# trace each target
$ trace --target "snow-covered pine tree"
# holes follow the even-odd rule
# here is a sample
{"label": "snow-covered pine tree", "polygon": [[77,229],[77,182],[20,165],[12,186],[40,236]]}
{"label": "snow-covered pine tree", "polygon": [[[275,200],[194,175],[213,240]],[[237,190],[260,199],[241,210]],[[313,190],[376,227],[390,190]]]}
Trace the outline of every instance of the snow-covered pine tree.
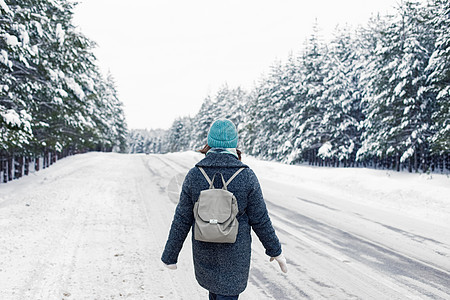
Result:
{"label": "snow-covered pine tree", "polygon": [[48,111],[51,116],[49,126],[44,132],[46,147],[64,148],[69,146],[77,149],[96,148],[97,140],[103,138],[97,136],[98,130],[93,118],[97,111],[96,94],[94,80],[99,78],[95,64],[95,58],[92,51],[95,44],[77,31],[72,22],[73,8],[74,4],[66,0],[60,0],[49,4],[45,12],[48,20],[44,28],[44,35],[49,39],[42,51],[41,66],[50,80],[51,84],[52,100],[58,106],[55,111],[51,106]]}
{"label": "snow-covered pine tree", "polygon": [[245,113],[245,104],[247,101],[248,95],[241,87],[231,88],[225,83],[218,91],[215,96],[215,101],[217,106],[216,115],[220,118],[226,118],[231,120],[238,128]]}
{"label": "snow-covered pine tree", "polygon": [[423,23],[424,9],[419,3],[408,1],[401,5],[397,14],[386,21],[387,27],[378,26],[375,34],[381,37],[370,61],[368,63],[364,77],[368,78],[365,97],[366,109],[362,147],[358,152],[358,157],[376,157],[388,160],[388,166],[400,170],[401,163],[408,161],[410,166],[414,165],[417,170],[417,154],[425,153],[431,124],[432,100],[430,93],[425,92],[427,77],[425,71],[432,49],[432,45],[428,29]]}
{"label": "snow-covered pine tree", "polygon": [[208,96],[205,98],[199,111],[192,119],[192,132],[190,145],[190,149],[199,149],[205,145],[207,141],[207,135],[212,122],[219,118],[226,118],[231,120],[238,128],[243,119],[245,112],[245,104],[247,101],[248,96],[246,92],[239,87],[231,89],[226,84],[220,88],[214,97]]}
{"label": "snow-covered pine tree", "polygon": [[42,82],[29,80],[30,77],[38,78],[37,74],[37,70],[30,65],[30,60],[38,53],[36,41],[30,42],[30,36],[31,18],[30,7],[23,7],[13,3],[6,3],[2,0],[0,4],[0,114],[0,149],[4,153],[21,153],[30,144],[33,139],[32,127],[35,120],[30,108],[33,101],[33,92],[40,89],[44,86]]}
{"label": "snow-covered pine tree", "polygon": [[92,94],[96,104],[93,116],[94,123],[96,124],[95,128],[97,132],[95,134],[99,137],[97,143],[96,148],[100,150],[107,151],[125,152],[127,149],[127,126],[124,118],[124,114],[122,104],[118,98],[116,86],[113,76],[109,73],[106,79],[100,78],[96,83],[94,94]]}
{"label": "snow-covered pine tree", "polygon": [[328,70],[326,70],[327,49],[322,39],[319,27],[317,21],[313,26],[313,32],[310,37],[305,43],[302,55],[299,58],[300,79],[302,83],[302,89],[293,109],[294,113],[291,117],[291,123],[294,127],[293,134],[293,140],[294,154],[290,160],[294,163],[299,162],[303,160],[307,160],[311,163],[316,163],[318,150],[322,144],[323,140],[327,138],[326,132],[320,125],[326,108],[321,101],[325,88],[324,83]]}
{"label": "snow-covered pine tree", "polygon": [[192,139],[190,145],[190,149],[199,149],[206,144],[206,139],[209,128],[211,124],[216,118],[217,116],[215,112],[214,101],[209,94],[203,101],[199,111],[192,119]]}
{"label": "snow-covered pine tree", "polygon": [[167,135],[168,151],[173,152],[184,151],[189,150],[190,142],[190,138],[192,130],[191,117],[179,117],[174,121],[168,131]]}
{"label": "snow-covered pine tree", "polygon": [[241,122],[238,127],[239,141],[239,146],[242,151],[248,154],[255,155],[252,153],[253,147],[253,143],[255,139],[256,133],[255,120],[253,116],[256,94],[254,88],[248,95],[247,101],[243,110],[244,114],[242,118]]}
{"label": "snow-covered pine tree", "polygon": [[[108,119],[109,123],[125,123],[120,101],[106,106],[102,106],[100,91],[104,79],[99,75],[92,50],[95,44],[76,30],[72,23],[72,19],[74,3],[66,0],[48,1],[2,1],[0,3],[0,83],[0,115],[2,147],[4,151],[11,153],[40,153],[48,151],[95,149],[95,145],[109,137],[102,135],[107,133],[101,130],[102,124],[95,121],[102,120],[102,114],[116,119]],[[103,113],[103,108],[115,110],[115,113]]]}
{"label": "snow-covered pine tree", "polygon": [[181,151],[185,151],[192,150],[190,147],[191,138],[193,130],[192,127],[192,118],[189,116],[185,116],[181,118],[183,126],[181,133],[180,148]]}
{"label": "snow-covered pine tree", "polygon": [[429,139],[433,153],[441,157],[440,167],[444,168],[444,159],[449,169],[450,159],[450,65],[450,2],[443,0],[433,0],[428,8],[428,18],[427,25],[431,27],[436,38],[434,46],[434,50],[431,56],[426,70],[429,75],[427,81],[429,85],[428,91],[432,93],[436,97],[432,119],[431,129],[433,133]]}
{"label": "snow-covered pine tree", "polygon": [[145,129],[133,129],[129,131],[127,138],[127,143],[129,147],[128,152],[131,153],[144,153],[148,154],[153,153],[168,153],[168,130],[156,129],[147,130]]}
{"label": "snow-covered pine tree", "polygon": [[321,143],[325,147],[329,147],[327,151],[320,151],[320,156],[324,159],[330,158],[338,162],[343,162],[344,166],[348,166],[354,162],[356,151],[360,146],[360,135],[359,124],[362,120],[361,103],[362,88],[359,79],[359,64],[361,57],[361,45],[353,35],[350,28],[337,26],[332,39],[328,45],[328,50],[325,68],[328,73],[324,80],[324,90],[318,102],[323,110],[321,117],[321,121],[319,126],[323,135]]}
{"label": "snow-covered pine tree", "polygon": [[251,95],[243,128],[248,132],[243,132],[243,137],[244,149],[251,154],[262,158],[275,160],[288,161],[293,148],[291,140],[292,127],[291,118],[294,113],[293,110],[298,100],[298,93],[300,81],[298,76],[299,74],[296,58],[291,53],[287,63],[275,62],[266,76],[262,78]]}

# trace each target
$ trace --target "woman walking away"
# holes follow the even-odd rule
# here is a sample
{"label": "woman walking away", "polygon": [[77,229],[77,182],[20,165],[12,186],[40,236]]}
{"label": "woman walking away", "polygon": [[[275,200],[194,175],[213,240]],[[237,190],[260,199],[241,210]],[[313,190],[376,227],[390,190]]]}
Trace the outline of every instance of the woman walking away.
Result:
{"label": "woman walking away", "polygon": [[283,255],[280,243],[270,220],[259,183],[255,174],[249,167],[241,162],[240,151],[236,149],[238,142],[238,134],[235,126],[229,119],[219,119],[212,124],[209,131],[205,148],[199,151],[207,155],[199,162],[186,175],[166,245],[161,259],[168,269],[176,269],[177,260],[184,241],[192,227],[193,232],[192,237],[193,258],[196,279],[201,286],[209,291],[209,300],[237,299],[246,288],[249,274],[251,250],[251,228],[255,232],[265,249],[271,261],[276,260],[283,272],[287,272],[286,260]]}

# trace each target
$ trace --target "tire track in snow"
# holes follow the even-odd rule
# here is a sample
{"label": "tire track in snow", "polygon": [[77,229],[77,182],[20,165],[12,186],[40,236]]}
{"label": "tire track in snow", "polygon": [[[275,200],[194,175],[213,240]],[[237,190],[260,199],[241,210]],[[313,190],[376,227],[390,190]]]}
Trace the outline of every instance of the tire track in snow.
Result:
{"label": "tire track in snow", "polygon": [[[253,242],[252,259],[249,286],[242,295],[242,299],[254,299],[256,294],[261,299],[383,299],[387,298],[398,299],[449,299],[449,288],[444,284],[449,280],[445,269],[441,270],[433,266],[416,259],[412,259],[407,255],[349,231],[333,222],[327,223],[322,217],[319,221],[304,214],[298,214],[294,208],[276,207],[275,203],[266,199],[269,210],[281,240],[288,262],[289,272],[286,276],[280,273],[275,263],[270,264],[259,241]],[[160,173],[159,184],[163,186],[177,171],[189,169],[175,157],[171,157],[169,162],[167,156],[160,156],[157,164],[161,166],[158,170]],[[337,218],[346,214],[341,222],[347,222],[349,212],[304,198],[305,205],[314,205],[323,210],[329,210]],[[277,189],[272,188],[271,196],[283,199],[291,194],[283,195],[282,186]],[[353,213],[353,217],[364,218]],[[423,280],[430,276],[428,281]],[[265,191],[268,187],[263,185]]]}
{"label": "tire track in snow", "polygon": [[[270,210],[277,232],[284,232],[291,240],[295,240],[318,254],[323,255],[345,265],[342,269],[356,274],[361,273],[362,278],[380,283],[398,295],[406,295],[418,299],[432,295],[438,299],[446,299],[450,293],[450,289],[447,284],[450,279],[448,272],[422,262],[366,239],[340,229],[312,219],[306,216],[278,205],[266,200],[270,206]],[[427,282],[419,285],[412,284],[415,282],[421,282],[426,278]],[[363,268],[368,272],[360,273]]]}
{"label": "tire track in snow", "polygon": [[[447,249],[446,253],[450,253],[450,246],[443,243],[434,239],[426,237],[422,235],[414,234],[393,226],[387,225],[368,218],[361,215],[357,213],[353,213],[359,218],[367,221],[381,226],[389,230],[400,234],[414,241],[421,243],[428,242],[440,248]],[[341,210],[316,202],[299,197],[296,197],[297,199],[307,203],[322,207],[336,212],[342,212]],[[450,277],[450,273],[444,269],[440,267],[418,259],[409,256],[403,253],[402,255],[406,256],[421,263],[425,264],[431,267],[438,269],[443,272],[448,274]],[[441,256],[447,256],[450,260],[450,256],[435,249],[435,253]],[[396,252],[395,250],[384,245],[378,245],[384,247]],[[365,239],[359,235],[355,235],[360,238]],[[370,242],[375,243],[374,240]]]}
{"label": "tire track in snow", "polygon": [[196,282],[193,273],[192,259],[190,253],[190,235],[186,240],[178,262],[178,269],[174,271],[166,269],[160,259],[170,227],[176,203],[171,202],[165,188],[169,180],[176,174],[172,171],[179,171],[179,168],[173,164],[167,162],[162,158],[157,155],[149,155],[142,158],[141,161],[145,166],[149,165],[156,172],[144,174],[140,182],[136,185],[136,189],[140,190],[140,195],[142,205],[145,212],[150,235],[155,242],[155,246],[158,250],[155,254],[154,258],[151,263],[151,268],[159,273],[159,281],[163,280],[165,289],[163,295],[168,299],[200,299],[207,298],[206,291],[201,288]]}

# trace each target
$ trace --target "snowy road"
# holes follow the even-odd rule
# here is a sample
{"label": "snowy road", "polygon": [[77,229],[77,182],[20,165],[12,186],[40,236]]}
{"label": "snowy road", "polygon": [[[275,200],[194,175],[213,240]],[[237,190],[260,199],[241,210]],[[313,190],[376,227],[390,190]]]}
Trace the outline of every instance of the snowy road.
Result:
{"label": "snowy road", "polygon": [[[207,293],[194,282],[189,238],[180,255],[178,270],[170,272],[161,265],[160,258],[177,200],[171,193],[175,188],[173,177],[186,172],[202,157],[194,153],[184,153],[164,155],[129,155],[90,153],[61,160],[55,165],[25,178],[0,186],[0,299],[207,299]],[[381,171],[298,167],[258,161],[247,157],[245,161],[253,168],[260,179],[272,221],[282,242],[289,269],[288,274],[282,274],[276,265],[269,263],[258,240],[254,238],[249,286],[239,299],[450,299],[450,229],[448,223],[450,216],[450,180],[444,176],[435,175],[431,181],[416,174],[395,175]]]}

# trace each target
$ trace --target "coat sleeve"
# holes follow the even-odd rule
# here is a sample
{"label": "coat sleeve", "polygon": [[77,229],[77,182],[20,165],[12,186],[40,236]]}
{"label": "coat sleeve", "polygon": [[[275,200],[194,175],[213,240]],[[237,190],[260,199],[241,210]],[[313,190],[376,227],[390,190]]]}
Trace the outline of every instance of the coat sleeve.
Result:
{"label": "coat sleeve", "polygon": [[168,238],[161,259],[166,264],[173,264],[177,263],[179,253],[188,234],[192,226],[194,218],[193,213],[193,207],[194,205],[191,194],[190,187],[191,170],[187,175],[183,183],[182,189],[179,202],[176,208],[174,217],[171,226]]}
{"label": "coat sleeve", "polygon": [[281,254],[281,245],[273,227],[268,213],[259,182],[255,174],[250,169],[250,175],[249,182],[251,183],[251,187],[248,198],[247,214],[249,219],[249,223],[266,250],[266,254],[271,257],[275,257]]}

